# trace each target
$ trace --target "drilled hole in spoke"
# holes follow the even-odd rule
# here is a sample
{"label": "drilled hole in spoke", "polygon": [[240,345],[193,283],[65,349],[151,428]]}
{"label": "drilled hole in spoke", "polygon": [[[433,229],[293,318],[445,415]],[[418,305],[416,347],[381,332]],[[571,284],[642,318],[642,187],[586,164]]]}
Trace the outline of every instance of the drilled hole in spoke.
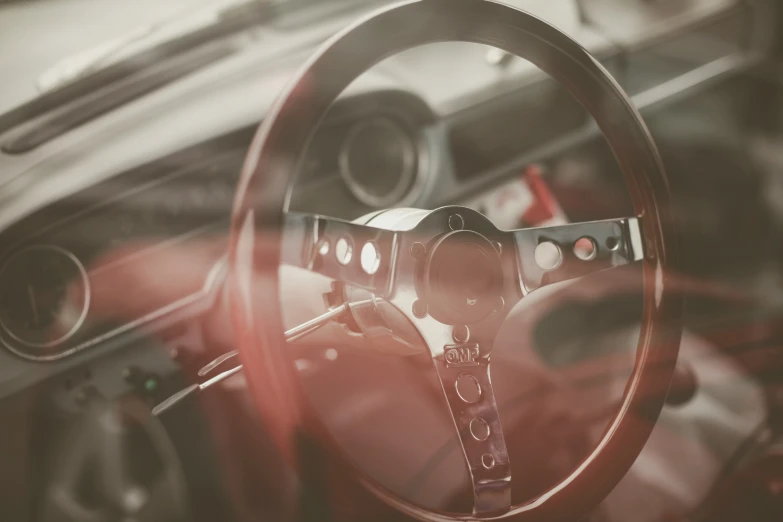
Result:
{"label": "drilled hole in spoke", "polygon": [[325,256],[329,253],[330,247],[329,241],[325,239],[321,241],[319,246],[318,251],[321,256]]}
{"label": "drilled hole in spoke", "polygon": [[378,247],[372,242],[366,242],[362,249],[360,259],[362,268],[367,274],[372,275],[378,271],[380,264],[380,253]]}
{"label": "drilled hole in spoke", "polygon": [[544,241],[537,246],[534,253],[535,260],[539,267],[545,270],[552,270],[558,267],[562,261],[562,253],[557,245],[548,241]]}
{"label": "drilled hole in spoke", "polygon": [[620,244],[620,240],[618,238],[614,237],[610,237],[608,238],[607,238],[605,243],[607,248],[611,251],[613,251],[617,250]]}
{"label": "drilled hole in spoke", "polygon": [[353,257],[353,247],[351,243],[348,239],[344,238],[340,238],[337,242],[335,246],[335,256],[338,262],[343,265],[346,265],[350,263]]}
{"label": "drilled hole in spoke", "polygon": [[487,422],[482,418],[478,417],[473,419],[470,423],[470,432],[474,439],[481,442],[485,441],[489,438],[490,434],[490,428]]}
{"label": "drilled hole in spoke", "polygon": [[487,453],[482,455],[481,459],[482,465],[483,465],[485,469],[492,469],[495,465],[496,463],[494,457],[490,454]]}
{"label": "drilled hole in spoke", "polygon": [[455,383],[455,388],[460,399],[467,403],[472,404],[478,402],[481,397],[481,387],[476,378],[468,374],[460,374]]}
{"label": "drilled hole in spoke", "polygon": [[573,249],[574,255],[579,259],[583,261],[588,261],[593,259],[596,257],[598,249],[594,239],[587,237],[582,237],[575,242]]}

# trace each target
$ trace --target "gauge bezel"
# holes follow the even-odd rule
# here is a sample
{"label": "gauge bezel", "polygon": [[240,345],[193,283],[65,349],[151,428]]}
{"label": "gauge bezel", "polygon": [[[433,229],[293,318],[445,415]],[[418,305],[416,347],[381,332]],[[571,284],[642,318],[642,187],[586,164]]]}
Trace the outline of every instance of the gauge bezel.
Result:
{"label": "gauge bezel", "polygon": [[[10,264],[21,256],[34,252],[47,251],[63,256],[75,266],[80,274],[84,297],[78,319],[70,329],[58,338],[47,342],[31,342],[20,337],[5,322],[1,313],[0,316],[0,328],[5,335],[18,344],[30,349],[44,349],[55,348],[65,343],[73,337],[83,325],[89,312],[91,297],[91,288],[88,274],[82,262],[71,252],[59,246],[46,244],[38,244],[25,247],[11,254],[0,269],[0,282],[5,276]],[[8,349],[25,358],[45,359],[56,358],[58,354],[46,355],[33,355],[21,351],[9,342],[5,342]]]}
{"label": "gauge bezel", "polygon": [[[422,177],[428,167],[427,149],[420,136],[413,132],[408,126],[388,114],[382,114],[358,121],[352,125],[346,134],[339,151],[338,158],[339,173],[343,181],[353,196],[362,203],[372,208],[384,208],[400,204],[414,199],[418,196],[416,188],[422,185]],[[363,129],[370,125],[382,124],[400,134],[403,139],[409,142],[410,148],[406,149],[403,160],[405,171],[394,188],[384,196],[380,197],[370,193],[355,177],[351,171],[349,156],[349,152],[353,142]]]}

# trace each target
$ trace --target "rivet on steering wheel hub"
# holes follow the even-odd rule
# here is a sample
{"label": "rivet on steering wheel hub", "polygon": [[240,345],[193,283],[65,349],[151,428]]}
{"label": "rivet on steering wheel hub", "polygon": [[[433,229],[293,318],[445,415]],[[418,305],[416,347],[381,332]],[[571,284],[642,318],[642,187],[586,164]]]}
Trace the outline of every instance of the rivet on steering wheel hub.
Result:
{"label": "rivet on steering wheel hub", "polygon": [[469,340],[470,336],[470,331],[468,327],[464,325],[458,325],[454,326],[452,334],[454,341],[458,343],[465,343]]}
{"label": "rivet on steering wheel hub", "polygon": [[423,318],[427,316],[428,311],[428,307],[425,301],[419,299],[414,302],[412,306],[412,310],[414,315],[419,318]]}
{"label": "rivet on steering wheel hub", "polygon": [[415,259],[422,259],[426,253],[426,249],[422,243],[418,242],[414,242],[410,248],[411,256]]}
{"label": "rivet on steering wheel hub", "polygon": [[455,231],[462,230],[464,227],[464,218],[459,214],[454,213],[450,215],[448,219],[448,223],[450,230]]}

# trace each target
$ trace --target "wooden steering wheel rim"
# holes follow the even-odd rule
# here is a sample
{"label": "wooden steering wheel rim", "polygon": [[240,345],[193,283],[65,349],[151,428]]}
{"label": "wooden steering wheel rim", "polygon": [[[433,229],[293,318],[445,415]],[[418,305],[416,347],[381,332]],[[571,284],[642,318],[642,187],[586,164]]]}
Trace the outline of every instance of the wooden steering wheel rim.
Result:
{"label": "wooden steering wheel rim", "polygon": [[[558,81],[592,114],[614,153],[624,175],[636,216],[640,217],[643,243],[643,319],[634,370],[629,380],[623,404],[592,453],[567,478],[546,493],[497,517],[517,521],[579,519],[596,506],[620,481],[643,448],[663,405],[662,383],[668,383],[674,370],[682,331],[682,299],[669,284],[669,271],[676,263],[678,251],[674,225],[668,214],[670,197],[667,181],[655,144],[635,107],[606,70],[580,45],[551,25],[523,11],[489,0],[412,0],[388,7],[359,22],[332,38],[310,59],[261,124],[245,162],[234,211],[231,247],[231,299],[236,337],[251,390],[263,419],[282,453],[295,463],[294,435],[304,429],[316,430],[342,465],[354,469],[331,440],[319,420],[314,420],[291,362],[285,355],[279,296],[280,235],[288,192],[297,170],[299,160],[318,124],[339,94],[364,71],[388,56],[419,45],[447,41],[463,41],[491,45],[528,60]],[[354,470],[368,489],[392,507],[416,519],[431,521],[470,520],[472,516],[433,512],[398,498],[378,483]]]}

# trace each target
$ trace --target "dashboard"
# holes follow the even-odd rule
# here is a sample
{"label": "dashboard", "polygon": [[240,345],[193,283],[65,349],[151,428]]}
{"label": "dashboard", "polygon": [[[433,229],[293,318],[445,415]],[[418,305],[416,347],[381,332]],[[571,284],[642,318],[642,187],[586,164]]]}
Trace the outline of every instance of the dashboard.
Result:
{"label": "dashboard", "polygon": [[[599,135],[588,113],[557,83],[530,70],[529,65],[485,47],[466,44],[435,44],[390,58],[360,78],[335,105],[310,144],[289,202],[289,208],[350,219],[384,207],[407,206],[430,208],[453,202],[483,207],[526,166],[553,157],[553,151],[593,141]],[[223,242],[216,240],[213,268],[171,297],[171,302],[144,304],[121,322],[95,298],[123,274],[123,264],[141,261],[187,240],[225,237],[235,185],[256,122],[91,184],[30,214],[2,231],[0,342],[17,357],[36,362],[55,361],[75,355],[106,340],[210,299],[222,271]],[[613,41],[620,36],[602,29],[600,23],[579,26],[569,8],[545,12],[585,42],[624,85],[643,111],[656,110],[691,88],[706,85],[734,71],[751,66],[756,57],[748,39],[753,10],[742,4],[703,1],[676,9],[670,4],[663,18],[632,42],[627,34],[622,47]],[[465,58],[459,73],[441,68],[423,79],[420,73],[453,52]],[[92,266],[104,253],[132,245],[128,258]],[[672,18],[688,25],[674,37],[660,38],[660,25],[672,26]],[[586,15],[602,19],[603,2],[586,4]],[[26,157],[6,155],[5,162],[26,162]],[[130,299],[145,303],[143,286]],[[390,71],[400,75],[408,79],[392,81]],[[421,89],[411,89],[409,83],[420,83]]]}

